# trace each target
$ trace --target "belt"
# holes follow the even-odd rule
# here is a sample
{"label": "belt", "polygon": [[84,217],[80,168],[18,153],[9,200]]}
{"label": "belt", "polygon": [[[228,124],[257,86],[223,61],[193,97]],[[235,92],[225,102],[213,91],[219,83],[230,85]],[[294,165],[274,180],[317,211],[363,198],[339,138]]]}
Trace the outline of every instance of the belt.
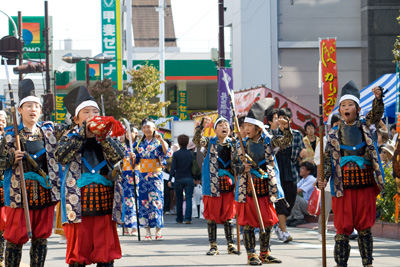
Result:
{"label": "belt", "polygon": [[161,172],[162,170],[162,168],[160,164],[158,159],[141,159],[140,162],[140,172],[142,173],[157,172]]}
{"label": "belt", "polygon": [[130,160],[126,158],[124,158],[123,161],[123,171],[132,171],[132,167],[130,163]]}

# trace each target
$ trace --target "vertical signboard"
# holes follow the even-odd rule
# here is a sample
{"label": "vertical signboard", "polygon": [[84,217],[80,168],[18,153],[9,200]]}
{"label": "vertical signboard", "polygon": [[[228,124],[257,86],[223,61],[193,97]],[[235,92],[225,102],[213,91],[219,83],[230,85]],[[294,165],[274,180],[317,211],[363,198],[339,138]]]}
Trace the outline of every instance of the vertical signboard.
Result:
{"label": "vertical signboard", "polygon": [[[96,81],[101,80],[102,73],[101,70],[101,64],[100,64],[95,61],[91,61],[90,59],[89,64],[89,77],[90,81]],[[78,81],[85,81],[86,79],[86,69],[85,71],[86,66],[86,62],[84,61],[80,61],[76,63],[76,77]]]}
{"label": "vertical signboard", "polygon": [[[44,38],[43,33],[45,27],[44,23],[45,21],[44,16],[22,16],[22,35],[24,43],[23,51],[29,52],[30,51],[34,52],[45,51],[45,42]],[[45,59],[45,53],[24,53],[24,59]],[[9,35],[13,35],[14,28],[11,22],[9,22]],[[18,25],[18,17],[14,16],[12,18],[16,25]],[[50,24],[50,18],[49,21]]]}
{"label": "vertical signboard", "polygon": [[63,100],[66,95],[67,94],[57,94],[56,97],[56,105],[55,112],[53,112],[53,116],[52,121],[54,121],[57,123],[64,123],[65,121],[66,116],[67,112],[66,108],[63,102]]}
{"label": "vertical signboard", "polygon": [[231,121],[231,110],[230,103],[229,94],[228,90],[233,90],[232,68],[220,68],[218,74],[218,115],[225,117],[230,123]]}
{"label": "vertical signboard", "polygon": [[323,116],[325,122],[328,118],[328,117],[333,110],[336,102],[338,91],[337,89],[338,87],[337,66],[336,61],[336,38],[327,38],[325,39],[319,39],[320,58],[321,70],[320,74],[322,79],[322,89],[324,102],[323,109]]}
{"label": "vertical signboard", "polygon": [[119,90],[122,90],[122,73],[121,50],[121,32],[120,1],[110,0],[102,0],[102,44],[102,49],[103,53],[114,58],[112,61],[103,65],[103,72],[105,77],[106,77],[117,83],[113,86]]}
{"label": "vertical signboard", "polygon": [[189,118],[187,112],[187,91],[178,91],[178,111],[179,119],[182,120],[188,120]]}

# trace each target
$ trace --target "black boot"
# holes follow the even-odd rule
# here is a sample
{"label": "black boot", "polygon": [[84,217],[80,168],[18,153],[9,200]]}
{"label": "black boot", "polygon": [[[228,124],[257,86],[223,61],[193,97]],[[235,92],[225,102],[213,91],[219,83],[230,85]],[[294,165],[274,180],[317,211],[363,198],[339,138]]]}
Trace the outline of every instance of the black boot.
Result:
{"label": "black boot", "polygon": [[231,254],[238,254],[238,252],[235,247],[234,245],[233,236],[233,229],[232,220],[228,220],[224,222],[224,228],[225,236],[227,241],[228,249],[228,253]]}
{"label": "black boot", "polygon": [[262,265],[262,262],[257,254],[255,249],[256,243],[254,231],[254,227],[252,227],[249,225],[245,225],[243,231],[243,238],[244,244],[247,254],[248,259],[247,262],[248,265]]}
{"label": "black boot", "polygon": [[216,240],[217,232],[217,226],[215,221],[209,220],[208,221],[208,232],[210,245],[210,249],[209,250],[206,254],[211,256],[218,255],[219,253],[217,246]]}
{"label": "black boot", "polygon": [[350,255],[350,250],[351,248],[349,244],[349,236],[344,234],[337,234],[335,237],[334,255],[335,263],[336,261],[338,267],[347,267],[347,262]]}
{"label": "black boot", "polygon": [[4,248],[5,242],[5,240],[3,234],[4,236],[4,231],[0,231],[0,266],[4,266],[4,252],[5,246]]}
{"label": "black boot", "polygon": [[113,267],[114,265],[114,261],[109,261],[111,262],[103,263],[97,263],[97,267]]}
{"label": "black boot", "polygon": [[282,263],[282,261],[281,260],[270,255],[270,247],[271,231],[271,227],[265,228],[265,231],[260,234],[260,257],[263,263]]}
{"label": "black boot", "polygon": [[32,239],[31,243],[30,254],[30,266],[33,267],[43,267],[44,265],[47,253],[47,239],[37,238],[39,239]]}
{"label": "black boot", "polygon": [[373,256],[372,258],[373,248],[373,240],[371,230],[371,228],[368,228],[361,231],[359,231],[358,244],[363,266],[372,266]]}
{"label": "black boot", "polygon": [[19,267],[20,265],[21,258],[22,254],[22,245],[15,244],[7,241],[6,245],[5,256],[5,266],[10,267]]}
{"label": "black boot", "polygon": [[86,265],[85,264],[73,263],[74,264],[69,264],[69,267],[85,267]]}

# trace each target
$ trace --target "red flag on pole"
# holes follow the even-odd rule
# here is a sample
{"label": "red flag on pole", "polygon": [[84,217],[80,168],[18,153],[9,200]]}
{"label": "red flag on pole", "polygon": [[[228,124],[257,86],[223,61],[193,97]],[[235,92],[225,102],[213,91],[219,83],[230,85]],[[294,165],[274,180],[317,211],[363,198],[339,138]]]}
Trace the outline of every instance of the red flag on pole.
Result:
{"label": "red flag on pole", "polygon": [[336,38],[327,38],[325,39],[319,39],[319,45],[321,70],[322,86],[324,103],[323,108],[323,117],[325,123],[333,110],[336,102],[338,91],[337,67],[336,60]]}

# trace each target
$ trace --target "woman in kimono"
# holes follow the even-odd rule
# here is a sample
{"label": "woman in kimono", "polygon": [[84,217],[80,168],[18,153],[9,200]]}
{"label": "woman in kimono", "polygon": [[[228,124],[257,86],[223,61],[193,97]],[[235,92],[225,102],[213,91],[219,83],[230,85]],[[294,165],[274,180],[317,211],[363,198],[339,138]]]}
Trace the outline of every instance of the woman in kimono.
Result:
{"label": "woman in kimono", "polygon": [[133,148],[136,158],[136,162],[140,167],[138,190],[139,222],[141,226],[146,229],[145,240],[151,241],[152,239],[150,228],[156,228],[155,239],[158,240],[164,240],[160,230],[163,226],[163,187],[162,166],[166,164],[166,159],[171,157],[171,152],[160,134],[155,130],[156,126],[152,121],[145,119],[142,122],[143,137],[138,141],[134,143]]}
{"label": "woman in kimono", "polygon": [[136,214],[134,182],[137,183],[138,179],[136,179],[136,172],[137,171],[133,172],[133,166],[132,166],[129,158],[130,150],[129,143],[129,139],[127,138],[128,132],[126,134],[120,137],[120,141],[123,146],[125,150],[125,156],[123,162],[123,177],[122,181],[124,193],[124,212],[123,216],[124,220],[124,235],[137,235],[137,223]]}

